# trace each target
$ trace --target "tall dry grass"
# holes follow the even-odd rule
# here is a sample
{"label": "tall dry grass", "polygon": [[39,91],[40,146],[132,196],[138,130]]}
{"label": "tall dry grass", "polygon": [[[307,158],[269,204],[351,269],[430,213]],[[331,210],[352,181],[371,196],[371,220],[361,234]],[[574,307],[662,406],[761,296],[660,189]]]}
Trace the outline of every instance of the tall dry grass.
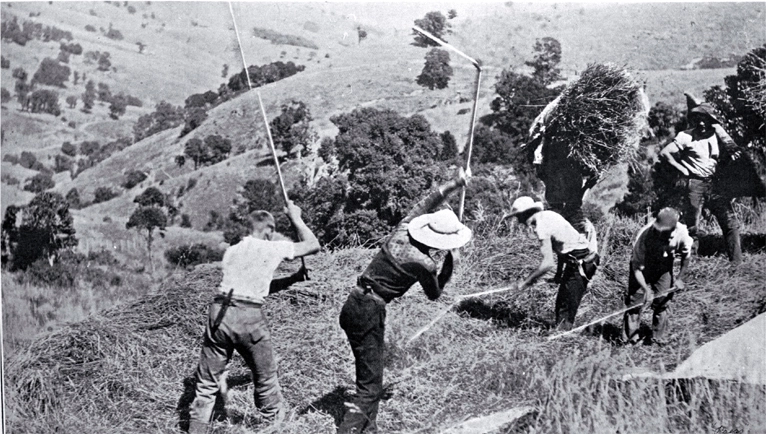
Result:
{"label": "tall dry grass", "polygon": [[[721,255],[696,258],[690,267],[689,289],[675,296],[669,346],[623,346],[614,341],[621,327],[619,318],[569,338],[550,341],[556,285],[543,282],[523,293],[500,293],[464,302],[450,310],[456,296],[509,285],[532,269],[540,259],[536,242],[516,225],[499,224],[494,233],[480,233],[464,250],[463,260],[441,300],[430,303],[417,286],[387,308],[385,395],[378,421],[382,432],[438,433],[466,419],[521,405],[532,405],[537,411],[500,431],[519,433],[581,432],[682,433],[710,432],[719,427],[751,433],[766,431],[766,390],[760,386],[702,380],[671,382],[653,379],[622,381],[623,374],[637,369],[669,371],[698,347],[765,310],[766,286],[762,272],[766,253],[747,251],[744,264],[734,275],[725,271],[729,262]],[[198,359],[206,307],[222,275],[215,266],[203,265],[188,273],[177,273],[151,296],[113,308],[40,337],[7,362],[11,433],[81,432],[86,433],[171,433],[183,425],[193,393],[193,373]],[[354,370],[352,353],[336,318],[357,275],[364,269],[375,251],[350,248],[307,258],[314,279],[269,298],[265,306],[280,367],[280,382],[291,409],[281,433],[332,433],[342,414],[342,402],[353,395]],[[621,307],[631,241],[642,222],[612,217],[598,227],[603,238],[609,232],[605,261],[582,304],[578,322],[594,319]],[[215,433],[271,432],[259,422],[252,403],[253,388],[247,371],[236,356],[225,413],[215,423]],[[412,334],[447,309],[443,319],[410,345],[406,344]],[[280,270],[296,269],[297,261]]]}

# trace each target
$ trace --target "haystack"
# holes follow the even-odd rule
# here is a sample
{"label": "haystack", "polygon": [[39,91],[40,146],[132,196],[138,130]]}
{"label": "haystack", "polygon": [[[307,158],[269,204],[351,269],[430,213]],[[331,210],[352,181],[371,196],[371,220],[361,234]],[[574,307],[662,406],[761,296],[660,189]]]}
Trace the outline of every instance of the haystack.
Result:
{"label": "haystack", "polygon": [[599,176],[612,166],[633,160],[644,130],[648,127],[647,116],[650,108],[648,100],[640,82],[633,78],[626,69],[608,63],[606,64],[590,64],[578,79],[567,86],[551,109],[545,121],[546,141],[548,146],[565,147],[569,158],[581,168],[583,174],[590,176]]}

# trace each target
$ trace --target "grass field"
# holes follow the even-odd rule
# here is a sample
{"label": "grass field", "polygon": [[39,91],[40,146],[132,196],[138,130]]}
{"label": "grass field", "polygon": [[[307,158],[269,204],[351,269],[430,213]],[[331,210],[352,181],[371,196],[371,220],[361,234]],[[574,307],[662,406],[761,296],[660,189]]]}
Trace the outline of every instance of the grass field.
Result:
{"label": "grass field", "polygon": [[[416,285],[406,296],[388,305],[386,340],[387,352],[385,380],[387,394],[378,419],[383,432],[438,433],[466,419],[521,405],[535,406],[536,412],[499,432],[691,433],[710,432],[720,426],[755,434],[766,429],[766,390],[759,386],[702,380],[672,382],[650,379],[622,381],[622,375],[635,369],[669,371],[694,349],[764,311],[766,284],[762,271],[765,257],[763,242],[747,248],[744,263],[734,274],[727,272],[728,261],[720,254],[693,260],[686,290],[675,298],[669,346],[621,346],[616,339],[621,327],[619,317],[572,337],[549,341],[555,285],[542,282],[523,294],[505,293],[464,301],[409,346],[408,337],[450,306],[455,296],[508,285],[531,270],[538,259],[535,244],[515,227],[478,235],[465,250],[464,259],[441,300],[430,303]],[[207,304],[221,276],[216,265],[202,265],[191,272],[174,274],[149,296],[119,306],[45,334],[7,362],[11,433],[79,432],[118,433],[176,432],[188,411]],[[281,383],[291,411],[281,433],[333,433],[342,412],[342,402],[353,393],[353,357],[337,321],[339,310],[356,278],[375,252],[371,250],[347,249],[307,258],[314,279],[268,299],[265,307],[279,360]],[[582,303],[578,323],[597,318],[621,307],[629,245],[641,222],[617,218],[598,225],[603,237],[612,220],[605,260]],[[251,381],[238,356],[229,383],[228,417],[217,421],[215,433],[248,433],[264,429],[253,410]],[[745,237],[762,230],[750,225]],[[292,262],[280,272],[298,267]]]}

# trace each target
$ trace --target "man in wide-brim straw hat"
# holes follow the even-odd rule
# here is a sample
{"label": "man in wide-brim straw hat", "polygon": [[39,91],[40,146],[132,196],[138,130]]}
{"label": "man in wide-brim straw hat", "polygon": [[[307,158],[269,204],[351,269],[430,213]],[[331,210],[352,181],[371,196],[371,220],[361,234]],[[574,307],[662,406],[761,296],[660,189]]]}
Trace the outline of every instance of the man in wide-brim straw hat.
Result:
{"label": "man in wide-brim straw hat", "polygon": [[[683,279],[690,261],[692,240],[689,236],[686,226],[679,222],[679,214],[674,208],[662,208],[654,220],[642,228],[637,235],[631,256],[628,289],[625,299],[626,306],[635,306],[643,301],[643,306],[627,311],[624,316],[624,328],[623,341],[634,344],[640,340],[639,331],[641,313],[650,306],[653,310],[652,333],[652,342],[659,344],[665,343],[669,314],[668,305],[674,293],[668,293],[672,286],[679,290],[685,289]],[[679,275],[672,274],[675,256],[681,256]]]}
{"label": "man in wide-brim straw hat", "polygon": [[[357,285],[351,292],[341,311],[340,324],[347,336],[355,358],[357,393],[353,403],[346,403],[347,410],[339,429],[338,433],[377,433],[376,419],[383,388],[384,338],[386,304],[395,298],[402,296],[414,283],[419,282],[428,298],[432,300],[439,298],[453,271],[453,266],[458,256],[458,249],[471,239],[472,231],[462,224],[454,213],[448,209],[437,210],[453,192],[466,185],[466,173],[461,169],[457,178],[442,185],[437,190],[418,202],[384,242],[381,249],[357,281]],[[437,262],[432,255],[432,250],[446,250],[447,254],[439,272]]]}
{"label": "man in wide-brim straw hat", "polygon": [[[690,128],[678,133],[672,142],[663,147],[659,156],[678,172],[680,178],[673,188],[683,202],[680,208],[682,212],[682,221],[688,228],[689,233],[696,245],[698,241],[698,228],[703,207],[707,206],[715,216],[722,230],[728,255],[732,265],[737,266],[742,262],[740,235],[740,225],[732,206],[732,198],[723,193],[722,189],[714,189],[714,180],[722,150],[726,150],[726,162],[738,158],[737,146],[721,125],[712,106],[708,103],[700,103],[691,95],[687,93],[687,124]],[[673,205],[675,194],[665,200],[661,205]]]}
{"label": "man in wide-brim straw hat", "polygon": [[518,281],[516,289],[521,290],[528,288],[541,277],[554,269],[556,262],[554,254],[558,256],[559,261],[565,263],[555,304],[555,324],[561,330],[569,330],[573,326],[579,305],[587,290],[588,283],[595,273],[599,262],[595,229],[589,221],[585,221],[585,234],[578,232],[569,222],[556,212],[543,209],[543,204],[526,195],[515,200],[512,206],[510,216],[515,216],[520,223],[532,229],[540,242],[540,248],[543,258],[539,266],[525,279]]}

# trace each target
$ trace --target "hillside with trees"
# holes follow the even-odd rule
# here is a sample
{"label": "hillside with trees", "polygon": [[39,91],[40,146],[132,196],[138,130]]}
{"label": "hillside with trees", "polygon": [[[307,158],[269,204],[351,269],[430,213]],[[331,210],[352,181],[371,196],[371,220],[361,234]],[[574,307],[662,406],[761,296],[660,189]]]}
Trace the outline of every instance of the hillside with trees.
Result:
{"label": "hillside with trees", "polygon": [[[762,200],[766,162],[764,151],[765,9],[762,3],[564,4],[470,3],[449,9],[423,3],[233,3],[242,44],[241,54],[226,3],[215,2],[7,2],[0,5],[2,16],[2,234],[4,327],[13,432],[176,432],[184,417],[204,304],[221,276],[214,263],[249,231],[246,213],[265,208],[277,215],[277,239],[292,238],[265,127],[270,129],[288,194],[323,244],[323,253],[307,260],[313,280],[269,300],[288,400],[296,404],[285,433],[332,432],[354,377],[336,314],[348,290],[380,241],[421,195],[463,167],[477,70],[461,56],[412,31],[416,24],[481,61],[482,77],[464,220],[475,234],[445,299],[428,305],[419,293],[390,308],[395,321],[388,331],[392,399],[381,408],[381,427],[390,432],[441,432],[467,418],[509,406],[532,405],[537,411],[508,432],[585,432],[602,426],[627,432],[638,426],[652,432],[704,432],[719,424],[765,430],[763,390],[720,388],[706,394],[691,390],[693,405],[647,380],[628,392],[612,380],[630,366],[665,371],[694,349],[763,311],[766,214]],[[633,350],[616,344],[616,321],[552,345],[546,343],[553,286],[542,282],[528,292],[467,302],[446,313],[457,295],[508,285],[532,268],[538,253],[506,216],[513,200],[521,194],[541,195],[544,189],[530,165],[529,128],[535,118],[590,62],[615,62],[645,84],[651,105],[647,130],[631,166],[621,166],[603,175],[583,207],[598,229],[604,261],[586,299],[583,318],[592,319],[620,308],[630,244],[664,182],[652,168],[658,148],[686,126],[684,90],[711,101],[743,152],[726,176],[756,181],[735,183],[744,192],[734,205],[743,226],[744,266],[735,274],[727,274],[719,226],[706,216],[699,258],[693,267],[696,295],[679,294],[678,332],[671,347]],[[237,433],[261,426],[249,418],[251,391],[236,381],[246,370],[234,364],[229,420],[216,422],[216,432]],[[406,338],[443,311],[446,321],[417,347],[407,346]],[[305,367],[318,359],[324,379]],[[307,319],[299,331],[286,317]],[[278,271],[284,275],[299,266],[291,261]],[[472,384],[460,372],[479,372]],[[418,397],[430,402],[422,407],[410,405]],[[555,353],[575,356],[556,363]],[[314,338],[319,331],[333,349]]]}

